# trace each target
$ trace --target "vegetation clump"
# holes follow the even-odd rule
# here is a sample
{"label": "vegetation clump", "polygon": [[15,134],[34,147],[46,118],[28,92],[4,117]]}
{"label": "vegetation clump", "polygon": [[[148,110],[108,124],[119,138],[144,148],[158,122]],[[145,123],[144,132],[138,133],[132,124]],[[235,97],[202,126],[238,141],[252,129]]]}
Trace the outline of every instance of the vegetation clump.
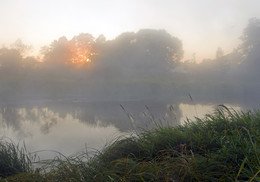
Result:
{"label": "vegetation clump", "polygon": [[63,159],[59,158],[51,160],[46,163],[37,171],[27,170],[27,172],[6,178],[5,181],[15,181],[13,180],[25,181],[29,179],[36,179],[34,181],[260,181],[260,111],[237,112],[222,106],[213,114],[207,114],[204,119],[197,118],[193,121],[187,120],[185,124],[177,127],[163,127],[159,126],[151,130],[141,132],[141,133],[118,139],[98,153],[94,157],[88,158],[86,163],[87,153],[80,155]]}
{"label": "vegetation clump", "polygon": [[19,145],[16,145],[12,142],[8,142],[2,138],[1,140],[0,138],[0,179],[8,176],[13,175],[20,173],[27,172],[31,171],[31,160],[30,156],[27,152],[25,147],[19,147]]}

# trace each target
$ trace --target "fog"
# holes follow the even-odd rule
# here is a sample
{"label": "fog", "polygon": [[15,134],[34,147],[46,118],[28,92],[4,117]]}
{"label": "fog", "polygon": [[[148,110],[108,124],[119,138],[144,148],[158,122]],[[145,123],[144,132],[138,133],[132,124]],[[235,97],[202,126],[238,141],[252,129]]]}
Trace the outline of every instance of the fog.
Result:
{"label": "fog", "polygon": [[240,43],[232,52],[227,53],[219,47],[216,51],[216,59],[205,59],[198,64],[195,57],[189,60],[183,60],[183,47],[181,39],[170,34],[165,30],[144,29],[137,32],[126,32],[121,34],[114,39],[108,40],[102,35],[96,38],[88,33],[82,33],[70,39],[61,37],[41,49],[41,55],[34,57],[25,56],[30,52],[30,47],[18,41],[10,47],[1,47],[0,52],[0,102],[20,102],[50,100],[60,100],[84,102],[101,101],[164,101],[190,96],[199,99],[216,99],[251,100],[259,99],[260,83],[259,79],[260,53],[260,19],[254,18],[249,20],[248,24],[240,38]]}

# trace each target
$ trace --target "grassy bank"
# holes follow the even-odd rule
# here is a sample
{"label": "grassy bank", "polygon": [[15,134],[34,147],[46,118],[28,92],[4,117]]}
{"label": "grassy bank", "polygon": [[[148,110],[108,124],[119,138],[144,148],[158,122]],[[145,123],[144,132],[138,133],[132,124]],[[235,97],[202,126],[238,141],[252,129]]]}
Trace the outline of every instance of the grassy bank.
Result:
{"label": "grassy bank", "polygon": [[[87,153],[72,157],[66,158],[58,157],[48,161],[42,161],[43,166],[39,169],[33,171],[29,165],[25,167],[23,171],[12,173],[12,170],[3,181],[260,181],[260,111],[238,112],[228,109],[222,105],[214,114],[210,114],[202,119],[198,118],[194,121],[187,121],[185,125],[176,127],[160,127],[147,131],[145,130],[139,134],[118,139],[109,145],[102,151],[96,153],[94,157],[89,158]],[[22,154],[17,157],[21,158]],[[0,160],[4,160],[1,156]],[[87,158],[88,162],[84,162]],[[1,164],[6,162],[1,161]],[[4,172],[0,171],[1,175]]]}

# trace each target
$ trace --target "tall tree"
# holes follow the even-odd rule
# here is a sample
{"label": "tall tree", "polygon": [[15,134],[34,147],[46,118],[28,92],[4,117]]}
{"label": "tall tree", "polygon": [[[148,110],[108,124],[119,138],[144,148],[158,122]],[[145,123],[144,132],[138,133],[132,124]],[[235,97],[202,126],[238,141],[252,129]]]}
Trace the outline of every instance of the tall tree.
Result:
{"label": "tall tree", "polygon": [[241,37],[242,43],[239,47],[239,51],[242,55],[243,57],[243,61],[241,67],[250,79],[255,78],[255,76],[259,76],[260,58],[260,19],[254,18],[249,20],[249,22],[247,26],[244,30],[243,36]]}

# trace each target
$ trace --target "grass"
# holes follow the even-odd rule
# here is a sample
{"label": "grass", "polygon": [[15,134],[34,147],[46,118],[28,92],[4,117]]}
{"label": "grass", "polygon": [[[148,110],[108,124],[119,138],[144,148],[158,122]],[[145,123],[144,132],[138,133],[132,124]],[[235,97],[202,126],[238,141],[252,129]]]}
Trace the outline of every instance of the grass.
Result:
{"label": "grass", "polygon": [[17,174],[30,171],[31,169],[31,159],[26,150],[25,146],[21,147],[18,145],[16,145],[12,142],[7,142],[4,138],[0,139],[0,179],[8,176]]}
{"label": "grass", "polygon": [[260,181],[260,111],[239,112],[229,109],[224,106],[220,106],[213,114],[208,114],[204,119],[196,118],[195,121],[187,121],[183,126],[171,127],[164,127],[158,126],[151,130],[145,130],[138,134],[126,137],[119,138],[101,151],[96,153],[94,157],[89,158],[87,153],[75,156],[67,157],[58,157],[54,159],[46,161],[42,161],[43,166],[39,169],[33,171],[29,166],[24,168],[26,171],[16,172],[11,175],[12,171],[9,171],[10,176],[1,181],[112,181],[189,181]]}

